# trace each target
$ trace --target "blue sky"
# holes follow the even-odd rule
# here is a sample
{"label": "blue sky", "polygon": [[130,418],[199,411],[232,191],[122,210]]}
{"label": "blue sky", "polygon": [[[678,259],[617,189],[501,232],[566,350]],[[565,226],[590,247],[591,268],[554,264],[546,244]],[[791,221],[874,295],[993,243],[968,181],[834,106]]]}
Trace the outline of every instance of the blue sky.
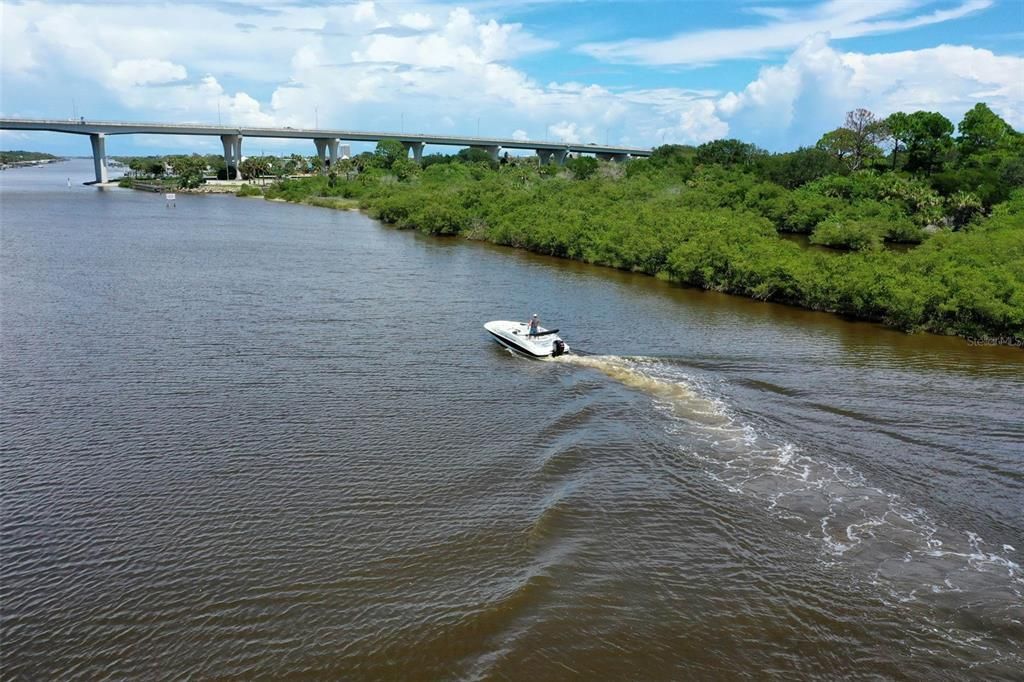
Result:
{"label": "blue sky", "polygon": [[[93,0],[87,3],[3,0],[0,111],[4,116],[240,124],[466,134],[539,139],[613,143],[647,147],[669,142],[692,144],[733,136],[779,152],[812,143],[840,123],[846,110],[863,106],[882,116],[897,110],[938,110],[956,123],[976,101],[985,101],[1017,129],[1024,127],[1024,0],[865,0],[704,2],[700,1],[599,2],[483,0],[472,2],[302,2],[298,0],[149,1]],[[108,141],[109,154],[218,151],[217,139],[125,135]],[[85,155],[89,144],[76,136],[0,132],[0,146]],[[244,153],[312,152],[312,145],[272,140],[246,140]]]}

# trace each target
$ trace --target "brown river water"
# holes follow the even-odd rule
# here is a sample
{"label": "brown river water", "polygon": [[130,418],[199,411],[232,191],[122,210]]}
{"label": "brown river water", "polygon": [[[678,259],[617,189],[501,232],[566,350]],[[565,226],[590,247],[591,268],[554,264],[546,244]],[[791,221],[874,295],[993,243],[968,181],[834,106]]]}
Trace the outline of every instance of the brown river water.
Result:
{"label": "brown river water", "polygon": [[[0,389],[0,677],[25,680],[299,677],[354,680],[667,680],[717,678],[1021,679],[1024,651],[1024,350],[894,331],[834,316],[674,286],[649,278],[457,239],[430,238],[386,228],[360,214],[220,196],[179,196],[173,208],[158,194],[82,187],[89,161],[0,174]],[[481,324],[490,319],[523,319],[534,312],[584,354],[539,362],[514,356],[489,339]]]}

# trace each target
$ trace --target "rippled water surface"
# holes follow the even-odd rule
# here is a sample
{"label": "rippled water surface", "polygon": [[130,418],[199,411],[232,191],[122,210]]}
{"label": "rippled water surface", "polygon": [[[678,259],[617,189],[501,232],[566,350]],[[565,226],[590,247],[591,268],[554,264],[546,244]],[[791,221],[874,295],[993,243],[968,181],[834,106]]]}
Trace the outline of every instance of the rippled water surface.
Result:
{"label": "rippled water surface", "polygon": [[[910,336],[837,317],[670,286],[652,279],[459,240],[433,239],[385,228],[359,214],[227,197],[179,196],[174,208],[154,194],[66,185],[89,177],[88,161],[0,174],[2,408],[0,478],[0,661],[5,679],[319,676],[338,679],[685,679],[695,677],[1016,678],[1024,667],[1024,352],[932,336]],[[489,319],[523,319],[534,311],[584,354],[536,362],[509,355],[480,326]]]}

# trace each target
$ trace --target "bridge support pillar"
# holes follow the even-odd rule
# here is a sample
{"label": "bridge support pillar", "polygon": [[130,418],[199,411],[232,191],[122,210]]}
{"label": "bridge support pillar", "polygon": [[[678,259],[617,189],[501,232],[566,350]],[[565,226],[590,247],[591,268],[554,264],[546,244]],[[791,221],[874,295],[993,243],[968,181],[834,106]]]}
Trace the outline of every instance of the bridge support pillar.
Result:
{"label": "bridge support pillar", "polygon": [[488,153],[489,156],[492,161],[497,162],[499,159],[499,153],[502,147],[495,145],[484,146],[473,146],[472,148],[476,149],[480,149]]}
{"label": "bridge support pillar", "polygon": [[106,183],[108,180],[108,173],[105,149],[105,134],[101,133],[97,133],[89,135],[92,148],[96,183]]}
{"label": "bridge support pillar", "polygon": [[537,149],[536,151],[541,165],[546,165],[552,161],[558,165],[564,165],[568,153],[568,149],[551,150],[553,149]]}
{"label": "bridge support pillar", "polygon": [[407,156],[410,149],[412,150],[413,158],[416,163],[420,163],[422,160],[422,152],[426,144],[422,142],[402,142],[403,146],[406,151]]}
{"label": "bridge support pillar", "polygon": [[599,153],[596,155],[598,159],[606,161],[611,161],[619,163],[629,160],[631,158],[629,154],[603,153]]}
{"label": "bridge support pillar", "polygon": [[339,139],[329,139],[327,144],[329,156],[329,166],[333,168],[337,166],[338,159]]}
{"label": "bridge support pillar", "polygon": [[[336,166],[339,159],[339,144],[340,140],[337,138],[314,138],[314,142],[319,160],[320,158],[322,173],[326,174],[331,168]],[[345,145],[346,157],[348,154],[349,146]]]}
{"label": "bridge support pillar", "polygon": [[314,143],[317,155],[320,161],[321,167],[321,174],[326,173],[329,166],[329,160],[327,156],[327,150],[330,139],[328,138],[314,138]]}
{"label": "bridge support pillar", "polygon": [[241,160],[241,148],[242,136],[238,135],[221,135],[220,137],[222,142],[226,169],[226,179],[236,179],[240,178],[239,167]]}

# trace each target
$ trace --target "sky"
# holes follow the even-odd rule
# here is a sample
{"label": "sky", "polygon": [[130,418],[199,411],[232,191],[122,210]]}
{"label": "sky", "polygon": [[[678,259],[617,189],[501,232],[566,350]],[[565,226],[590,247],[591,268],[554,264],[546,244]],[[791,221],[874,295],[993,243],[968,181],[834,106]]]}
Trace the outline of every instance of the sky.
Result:
{"label": "sky", "polygon": [[[738,138],[776,152],[814,144],[822,134],[841,125],[846,111],[863,106],[881,117],[896,111],[937,110],[956,124],[976,102],[983,101],[1018,130],[1024,130],[1024,0],[810,0],[665,1],[475,0],[463,2],[284,0],[91,0],[87,2],[0,0],[0,116],[301,127],[485,136],[652,147],[667,143],[698,144],[718,138]],[[217,138],[129,135],[108,138],[108,155],[220,152]],[[2,131],[0,147],[87,156],[89,142],[82,136]],[[313,153],[313,143],[253,138],[244,141],[244,154]]]}

